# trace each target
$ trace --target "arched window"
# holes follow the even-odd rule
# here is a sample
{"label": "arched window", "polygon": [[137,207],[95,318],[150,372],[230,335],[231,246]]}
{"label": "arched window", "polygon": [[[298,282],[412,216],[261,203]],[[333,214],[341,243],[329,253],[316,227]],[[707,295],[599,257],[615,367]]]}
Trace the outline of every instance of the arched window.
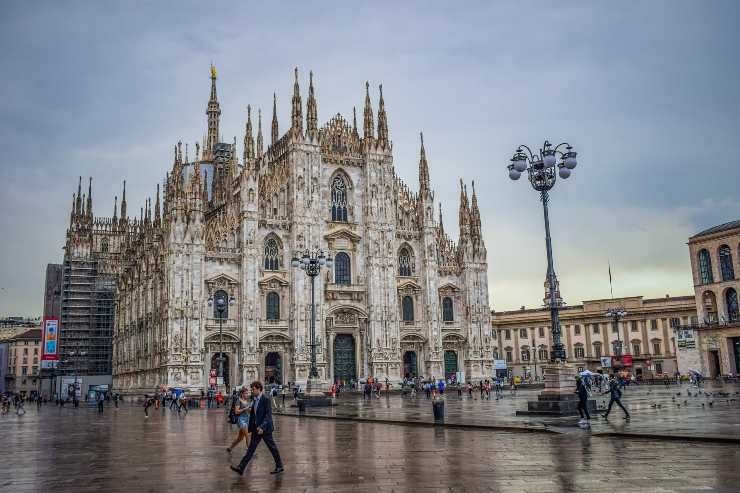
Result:
{"label": "arched window", "polygon": [[107,239],[102,239],[101,242],[101,252],[103,253],[107,253],[108,251],[108,243]]}
{"label": "arched window", "polygon": [[540,360],[545,361],[549,360],[548,359],[548,352],[547,348],[541,347],[538,351],[539,354],[538,355]]}
{"label": "arched window", "polygon": [[407,247],[403,247],[399,253],[399,276],[411,276],[413,271],[412,266],[412,260],[410,251]]}
{"label": "arched window", "polygon": [[267,320],[275,321],[280,319],[280,298],[277,292],[269,292],[267,295],[266,302]]}
{"label": "arched window", "polygon": [[725,300],[727,309],[728,319],[732,322],[737,321],[740,317],[740,312],[738,304],[738,298],[736,290],[733,288],[728,288],[725,293]]}
{"label": "arched window", "polygon": [[597,342],[593,344],[594,356],[599,359],[602,355],[602,347],[601,343]]}
{"label": "arched window", "polygon": [[525,361],[525,362],[530,360],[530,351],[528,346],[525,346],[521,348],[521,361]]}
{"label": "arched window", "polygon": [[278,270],[280,266],[279,251],[279,247],[277,242],[275,238],[269,238],[265,241],[264,254],[264,266],[265,270],[269,270],[273,271]]}
{"label": "arched window", "polygon": [[444,297],[442,301],[443,319],[444,322],[451,322],[454,320],[453,303],[451,297]]}
{"label": "arched window", "polygon": [[713,282],[713,278],[711,262],[711,258],[709,253],[706,249],[702,249],[698,255],[700,275],[702,284],[707,284]]}
{"label": "arched window", "polygon": [[[222,290],[219,290],[214,293],[213,298],[213,317],[216,319],[228,319],[229,301],[228,303],[229,298],[226,292]],[[221,299],[224,302],[220,302]]]}
{"label": "arched window", "polygon": [[331,186],[331,216],[333,221],[347,222],[347,184],[345,180],[342,176],[338,175],[333,178]]}
{"label": "arched window", "polygon": [[403,319],[404,322],[414,321],[414,310],[413,301],[412,297],[407,295],[403,297],[402,303]]}
{"label": "arched window", "polygon": [[726,245],[723,245],[718,249],[722,279],[723,281],[734,280],[734,270],[732,262],[732,256],[730,247]]}
{"label": "arched window", "polygon": [[347,285],[351,284],[351,267],[349,255],[343,252],[340,252],[336,254],[334,261],[335,284],[342,285]]}

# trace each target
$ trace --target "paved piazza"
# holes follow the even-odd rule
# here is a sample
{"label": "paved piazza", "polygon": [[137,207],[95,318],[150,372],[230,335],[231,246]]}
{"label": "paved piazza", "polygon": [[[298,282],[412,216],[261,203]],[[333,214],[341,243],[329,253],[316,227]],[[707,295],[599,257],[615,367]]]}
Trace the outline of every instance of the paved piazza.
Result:
{"label": "paved piazza", "polygon": [[[109,406],[101,417],[93,407],[68,408],[44,407],[39,415],[32,405],[25,416],[0,415],[0,491],[274,491],[525,491],[530,492],[591,491],[740,491],[740,444],[611,436],[580,431],[569,418],[553,428],[555,433],[532,430],[524,425],[520,433],[493,429],[435,426],[413,419],[413,412],[392,412],[408,403],[396,395],[364,404],[353,395],[332,412],[365,409],[365,419],[407,418],[409,425],[276,415],[276,438],[287,469],[281,478],[269,475],[273,462],[267,449],[261,444],[255,460],[241,479],[228,469],[229,457],[224,448],[235,432],[226,422],[223,410],[194,410],[182,417],[171,411],[153,411],[147,421],[140,406],[127,403],[116,410]],[[473,401],[465,414],[455,410],[465,404],[449,399],[450,422],[468,415],[470,423],[481,422],[482,418],[525,402],[526,392],[520,392],[515,401],[487,402]],[[649,427],[659,416],[633,408],[632,426]],[[717,411],[724,421],[737,420],[739,407]],[[701,436],[703,422],[688,411],[685,416],[696,424],[697,436]],[[615,430],[625,426],[619,413],[611,421]],[[679,408],[666,413],[676,423],[681,421]],[[420,419],[425,403],[413,403]],[[231,457],[234,463],[242,456],[243,447]],[[633,399],[648,388],[629,391]],[[673,401],[665,395],[661,402]]]}

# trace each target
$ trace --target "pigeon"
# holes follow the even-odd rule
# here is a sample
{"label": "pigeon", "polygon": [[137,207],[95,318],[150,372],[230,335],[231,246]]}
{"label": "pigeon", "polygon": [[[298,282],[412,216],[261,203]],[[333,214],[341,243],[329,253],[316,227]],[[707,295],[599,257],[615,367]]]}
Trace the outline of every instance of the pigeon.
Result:
{"label": "pigeon", "polygon": [[651,404],[651,408],[655,408],[658,406],[655,404]]}
{"label": "pigeon", "polygon": [[686,399],[684,402],[684,405],[687,405],[688,403],[688,402]]}
{"label": "pigeon", "polygon": [[677,395],[675,396],[680,396],[681,394],[681,392],[679,392],[675,394]]}
{"label": "pigeon", "polygon": [[702,408],[704,408],[705,407],[705,403],[701,403]]}
{"label": "pigeon", "polygon": [[713,401],[710,401],[709,404],[710,407],[713,406]]}

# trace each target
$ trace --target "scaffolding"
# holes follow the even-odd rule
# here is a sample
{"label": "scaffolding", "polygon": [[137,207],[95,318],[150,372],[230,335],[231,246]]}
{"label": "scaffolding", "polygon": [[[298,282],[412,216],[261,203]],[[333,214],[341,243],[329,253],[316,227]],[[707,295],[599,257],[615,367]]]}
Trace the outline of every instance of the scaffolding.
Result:
{"label": "scaffolding", "polygon": [[112,337],[113,333],[115,281],[112,275],[104,272],[101,268],[101,261],[88,258],[65,258],[63,272],[60,342],[60,373],[70,375],[76,373],[82,375],[110,375],[112,371],[111,359],[112,355]]}

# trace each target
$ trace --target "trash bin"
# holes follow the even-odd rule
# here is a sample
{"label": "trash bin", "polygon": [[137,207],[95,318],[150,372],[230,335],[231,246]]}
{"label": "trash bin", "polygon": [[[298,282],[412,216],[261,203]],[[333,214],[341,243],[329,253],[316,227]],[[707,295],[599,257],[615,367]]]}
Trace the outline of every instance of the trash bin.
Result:
{"label": "trash bin", "polygon": [[437,400],[432,402],[434,419],[436,421],[440,421],[444,420],[444,409],[445,409],[443,400]]}

